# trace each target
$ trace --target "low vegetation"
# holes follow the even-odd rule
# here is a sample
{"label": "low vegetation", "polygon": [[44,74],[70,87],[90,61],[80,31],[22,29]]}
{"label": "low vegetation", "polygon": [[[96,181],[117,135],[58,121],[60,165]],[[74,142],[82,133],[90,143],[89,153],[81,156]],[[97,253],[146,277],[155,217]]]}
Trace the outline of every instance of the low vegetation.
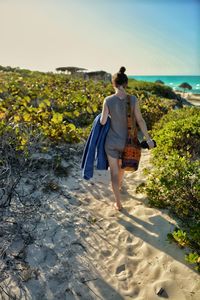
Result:
{"label": "low vegetation", "polygon": [[[9,69],[8,67],[8,71],[0,71],[0,132],[9,131],[14,131],[18,141],[18,149],[23,149],[29,142],[29,137],[26,133],[28,128],[33,128],[33,134],[36,129],[44,139],[51,143],[65,142],[72,143],[78,142],[88,134],[88,131],[94,119],[95,115],[101,112],[103,99],[114,92],[111,84],[102,81],[96,82],[91,80],[87,81],[80,79],[74,79],[68,75],[60,74],[33,72],[27,70]],[[128,92],[136,94],[141,104],[141,108],[150,129],[159,119],[176,105],[177,101],[162,98],[148,94],[144,90],[137,91],[130,87]]]}
{"label": "low vegetation", "polygon": [[[50,148],[65,144],[74,144],[80,141],[84,142],[90,130],[93,121],[96,115],[101,112],[102,104],[105,97],[114,93],[111,83],[100,81],[77,79],[65,74],[45,73],[0,66],[0,129],[1,141],[0,174],[1,178],[0,193],[0,206],[5,208],[11,204],[12,197],[9,195],[17,195],[17,180],[20,180],[20,174],[17,170],[17,165],[22,165],[21,173],[35,165],[33,158],[33,153],[46,153]],[[187,261],[195,264],[197,269],[200,270],[200,166],[199,158],[200,154],[200,116],[198,108],[190,107],[183,107],[176,95],[171,88],[159,83],[151,83],[129,80],[128,93],[136,95],[139,100],[142,113],[158,147],[153,150],[152,162],[154,167],[149,176],[145,187],[139,187],[138,190],[142,190],[147,193],[150,205],[160,208],[167,208],[183,222],[182,228],[177,228],[173,233],[169,234],[169,239],[175,241],[182,247],[188,246],[194,250],[186,256]],[[66,171],[60,163],[59,158],[54,159],[53,168],[57,175]],[[48,183],[44,188],[49,189],[56,189],[57,185]],[[12,184],[8,184],[10,179]]]}
{"label": "low vegetation", "polygon": [[146,192],[149,200],[150,205],[160,208],[167,208],[182,221],[182,230],[178,229],[169,236],[181,246],[190,246],[194,251],[187,256],[187,260],[193,263],[195,257],[196,267],[200,272],[200,183],[200,113],[199,108],[195,107],[188,107],[180,110],[172,111],[163,117],[159,122],[154,125],[152,132],[153,136],[157,143],[157,147],[153,151],[152,163],[154,167],[144,187],[139,187],[138,190],[142,190]]}

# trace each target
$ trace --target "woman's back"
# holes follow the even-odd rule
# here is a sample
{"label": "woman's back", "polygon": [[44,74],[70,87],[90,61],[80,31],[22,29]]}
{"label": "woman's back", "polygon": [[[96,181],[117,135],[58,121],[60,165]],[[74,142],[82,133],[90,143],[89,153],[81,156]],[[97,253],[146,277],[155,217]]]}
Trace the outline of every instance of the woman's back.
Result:
{"label": "woman's back", "polygon": [[[110,96],[106,97],[105,101],[108,107],[110,116],[111,116],[111,126],[106,139],[106,148],[108,145],[110,149],[111,145],[113,147],[117,146],[116,147],[116,149],[124,150],[123,149],[125,145],[127,134],[127,98],[121,100],[118,96],[114,95]],[[134,106],[136,100],[135,96],[131,96],[131,106]]]}
{"label": "woman's back", "polygon": [[[111,125],[108,133],[106,137],[105,146],[105,151],[107,155],[110,170],[112,185],[113,192],[115,197],[115,208],[120,211],[122,208],[120,196],[120,189],[122,185],[124,171],[121,167],[122,155],[126,142],[127,135],[128,131],[127,127],[127,101],[128,99],[126,89],[128,86],[128,78],[125,73],[126,69],[125,67],[121,67],[119,71],[112,76],[112,83],[115,90],[115,94],[110,96],[106,97],[103,104],[102,113],[100,120],[101,125],[105,125],[110,113],[111,119]],[[134,117],[143,133],[145,137],[150,148],[154,147],[153,146],[153,142],[150,137],[147,129],[146,124],[141,114],[139,104],[135,96],[131,96],[131,102],[132,110],[134,107]],[[124,100],[120,98],[125,98]]]}

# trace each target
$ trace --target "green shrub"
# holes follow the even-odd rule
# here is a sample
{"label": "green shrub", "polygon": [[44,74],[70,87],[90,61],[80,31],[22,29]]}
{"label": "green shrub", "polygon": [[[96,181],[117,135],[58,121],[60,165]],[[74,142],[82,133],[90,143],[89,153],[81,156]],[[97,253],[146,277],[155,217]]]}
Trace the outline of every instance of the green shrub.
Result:
{"label": "green shrub", "polygon": [[180,218],[184,219],[189,218],[194,221],[199,220],[200,216],[200,162],[198,161],[191,162],[190,160],[184,157],[183,158],[176,154],[170,156],[167,160],[163,160],[159,167],[155,167],[148,179],[146,185],[145,190],[148,196],[150,204],[157,207],[163,208],[167,207]]}
{"label": "green shrub", "polygon": [[189,244],[189,240],[187,234],[187,233],[182,230],[178,228],[173,231],[173,232],[168,234],[168,239],[171,241],[176,241],[177,243],[181,248],[187,246]]}
{"label": "green shrub", "polygon": [[[27,142],[26,129],[22,134],[22,128],[34,126],[39,130],[44,138],[49,139],[49,143],[66,142],[73,143],[85,138],[88,136],[91,125],[96,115],[100,113],[102,108],[102,104],[105,97],[114,93],[113,86],[109,83],[105,83],[102,81],[95,82],[91,80],[87,81],[80,79],[73,78],[68,75],[63,74],[43,73],[39,72],[6,67],[0,73],[0,120],[4,123],[6,127],[13,129],[18,137],[18,141],[21,142],[21,148],[23,148]],[[165,99],[160,99],[159,97],[146,93],[141,90],[137,91],[130,87],[128,92],[137,96],[141,105],[141,109],[149,129],[165,114],[174,107],[175,103],[171,100]]]}
{"label": "green shrub", "polygon": [[147,125],[148,130],[151,130],[156,123],[165,115],[169,112],[174,109],[174,108],[177,104],[177,101],[163,98],[164,99],[157,97],[159,96],[151,95],[148,94],[144,92],[139,93],[137,92],[134,94],[136,94],[139,100],[141,111]]}
{"label": "green shrub", "polygon": [[142,186],[137,188],[138,191],[145,191],[148,197],[150,205],[160,208],[167,208],[181,220],[183,229],[173,233],[171,237],[182,246],[188,245],[196,251],[200,255],[199,248],[200,250],[200,159],[200,110],[197,108],[191,108],[189,107],[169,112],[167,115],[163,116],[158,123],[154,125],[152,132],[153,136],[157,143],[157,147],[152,150],[152,155],[151,162],[154,166],[152,172],[149,174],[147,182]]}
{"label": "green shrub", "polygon": [[88,132],[87,127],[91,125],[97,113],[101,111],[103,99],[111,89],[110,85],[106,85],[102,82],[95,83],[91,81],[73,79],[68,76],[60,74],[52,74],[36,72],[17,72],[13,71],[0,73],[0,123],[4,124],[4,128],[8,127],[13,129],[21,142],[21,147],[23,147],[28,139],[25,130],[21,136],[22,130],[19,135],[19,127],[29,126],[27,127],[36,126],[43,136],[49,139],[51,143],[64,142],[74,143],[80,141],[81,138],[85,136],[85,132]]}
{"label": "green shrub", "polygon": [[157,148],[153,149],[154,164],[159,166],[170,157],[176,154],[186,157],[191,161],[199,159],[200,155],[200,110],[196,107],[192,108],[188,107],[180,110],[176,110],[171,112],[162,118],[154,127],[152,133],[157,142]]}
{"label": "green shrub", "polygon": [[131,79],[129,79],[129,87],[136,90],[137,91],[145,91],[160,97],[171,99],[178,99],[177,95],[176,94],[171,87],[161,84],[157,83],[142,81],[135,80]]}
{"label": "green shrub", "polygon": [[195,264],[195,267],[194,267],[199,273],[200,271],[200,255],[198,253],[194,252],[192,252],[185,256],[186,261],[190,263],[191,264]]}
{"label": "green shrub", "polygon": [[190,217],[197,220],[200,216],[200,159],[200,112],[198,108],[184,108],[184,109],[170,112],[168,115],[164,116],[154,128],[153,132],[153,136],[157,143],[157,147],[152,150],[152,162],[154,166],[154,169],[149,178],[146,185],[146,191],[149,197],[150,204],[160,207],[168,207],[180,217],[182,218],[186,218]]}
{"label": "green shrub", "polygon": [[199,254],[196,250],[195,252],[195,248],[199,249],[200,245],[200,230],[195,230],[196,235],[198,235],[198,242],[196,239],[194,243],[194,238],[186,231],[184,231],[178,228],[175,228],[175,230],[167,235],[169,241],[177,243],[180,248],[184,248],[186,247],[192,249],[192,251],[185,255],[185,260],[189,263],[194,265],[194,269],[200,272],[200,252]]}

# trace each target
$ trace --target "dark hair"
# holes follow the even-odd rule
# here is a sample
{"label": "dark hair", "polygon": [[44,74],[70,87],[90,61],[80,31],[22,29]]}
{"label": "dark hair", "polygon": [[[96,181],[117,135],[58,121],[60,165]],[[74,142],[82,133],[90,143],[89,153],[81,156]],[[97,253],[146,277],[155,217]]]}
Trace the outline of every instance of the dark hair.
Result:
{"label": "dark hair", "polygon": [[124,74],[126,70],[125,67],[121,67],[118,73],[115,73],[112,77],[112,82],[115,87],[119,86],[120,85],[128,84],[128,78],[126,74]]}

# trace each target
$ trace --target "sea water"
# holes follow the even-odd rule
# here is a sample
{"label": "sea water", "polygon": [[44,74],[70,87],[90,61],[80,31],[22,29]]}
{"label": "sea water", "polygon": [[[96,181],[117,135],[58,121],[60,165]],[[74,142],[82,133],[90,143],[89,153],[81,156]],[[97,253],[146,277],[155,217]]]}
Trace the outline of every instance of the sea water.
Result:
{"label": "sea water", "polygon": [[180,88],[179,85],[185,82],[186,82],[192,86],[192,90],[185,90],[194,94],[200,94],[200,76],[176,76],[166,76],[162,75],[146,76],[136,76],[132,75],[127,77],[135,79],[149,82],[154,82],[157,80],[161,80],[165,85],[169,86],[174,90],[178,90],[182,91],[184,90]]}

